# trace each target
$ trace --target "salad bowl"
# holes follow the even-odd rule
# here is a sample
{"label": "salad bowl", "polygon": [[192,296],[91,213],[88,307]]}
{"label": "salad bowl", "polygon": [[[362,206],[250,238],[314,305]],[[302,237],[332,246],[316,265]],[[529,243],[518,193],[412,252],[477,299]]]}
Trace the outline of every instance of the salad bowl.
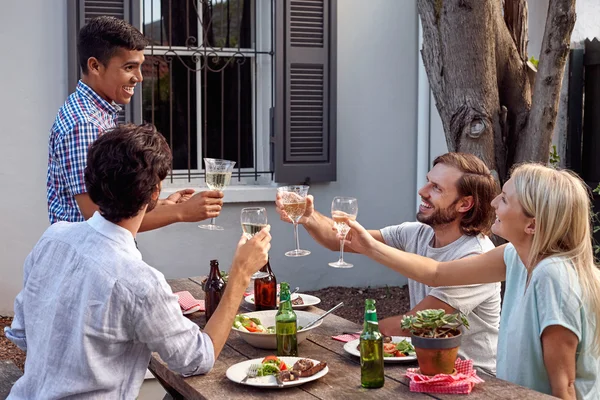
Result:
{"label": "salad bowl", "polygon": [[[238,333],[243,340],[255,347],[265,349],[277,349],[276,333],[274,333],[275,321],[275,316],[278,310],[266,310],[239,314],[236,318],[232,329]],[[297,324],[298,328],[297,335],[297,339],[298,345],[309,336],[310,331],[321,325],[322,320],[307,329],[299,329],[307,325],[318,318],[320,315],[304,311],[295,311],[297,318]],[[255,330],[255,327],[248,323],[248,328],[244,327],[240,317],[241,315],[245,316],[252,320],[255,324],[263,328],[265,331],[259,330],[252,332],[247,329]],[[272,332],[266,328],[273,328]],[[256,324],[257,320],[261,324]]]}

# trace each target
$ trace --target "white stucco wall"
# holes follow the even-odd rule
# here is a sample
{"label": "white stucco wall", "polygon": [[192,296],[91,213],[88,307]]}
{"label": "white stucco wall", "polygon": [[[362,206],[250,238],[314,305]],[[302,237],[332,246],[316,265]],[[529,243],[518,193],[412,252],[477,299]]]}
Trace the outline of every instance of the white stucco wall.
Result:
{"label": "white stucco wall", "polygon": [[[316,198],[316,209],[328,214],[332,198],[337,195],[356,196],[359,200],[359,221],[371,229],[414,219],[415,191],[414,165],[416,161],[417,17],[415,3],[392,0],[343,0],[338,2],[338,178],[335,183],[314,185],[310,191]],[[4,95],[0,101],[3,124],[3,144],[0,148],[0,185],[3,189],[0,206],[2,252],[0,256],[0,315],[12,315],[13,300],[22,285],[22,268],[24,259],[47,226],[45,183],[48,132],[57,111],[67,97],[66,36],[66,1],[29,0],[2,3],[0,17],[0,48],[5,56],[0,82]],[[226,204],[218,222],[227,228],[222,232],[201,231],[195,224],[179,224],[139,235],[139,245],[146,261],[160,270],[169,278],[206,274],[210,259],[217,258],[225,268],[229,265],[240,233],[239,214],[245,203]],[[326,263],[337,259],[337,254],[321,248],[301,229],[301,246],[313,252],[310,256],[294,259],[282,255],[294,246],[292,226],[278,220],[271,202],[262,204],[268,208],[273,237],[271,256],[272,266],[279,279],[308,290],[334,285],[355,286],[375,286],[405,284],[405,278],[360,256],[349,254],[346,258],[357,266],[352,270],[338,270],[328,267]]]}
{"label": "white stucco wall", "polygon": [[[417,20],[416,5],[392,0],[343,0],[338,2],[338,171],[337,182],[312,186],[310,191],[315,197],[317,210],[329,214],[331,201],[336,194],[357,197],[359,204],[358,220],[371,229],[414,219],[415,193],[414,164],[416,160],[416,110]],[[406,282],[403,277],[360,256],[349,254],[347,260],[355,264],[355,269],[339,270],[328,267],[327,263],[337,259],[337,253],[321,248],[301,227],[300,246],[313,252],[310,256],[298,258],[285,257],[284,252],[293,248],[293,227],[279,220],[272,203],[258,204],[267,207],[272,229],[271,264],[277,277],[305,290],[316,289],[329,286],[375,286],[401,284]],[[228,204],[217,221],[227,229],[221,233],[197,229],[196,224],[177,224],[157,231],[140,234],[138,242],[145,259],[169,277],[189,276],[208,273],[209,259],[218,258],[225,267],[232,261],[233,247],[240,235],[239,214],[242,204]]]}
{"label": "white stucco wall", "polygon": [[2,222],[0,232],[0,315],[12,314],[13,300],[22,285],[22,266],[25,258],[48,224],[45,197],[45,188],[48,132],[57,111],[66,98],[66,8],[64,1],[31,0],[0,3],[0,53],[3,57],[0,78],[0,118],[2,122],[0,154],[0,218]]}

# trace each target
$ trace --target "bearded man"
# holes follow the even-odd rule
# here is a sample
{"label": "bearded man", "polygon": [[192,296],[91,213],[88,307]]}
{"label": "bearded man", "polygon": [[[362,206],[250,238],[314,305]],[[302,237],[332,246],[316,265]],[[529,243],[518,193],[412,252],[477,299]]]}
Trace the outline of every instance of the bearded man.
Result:
{"label": "bearded man", "polygon": [[[462,153],[447,153],[435,158],[432,168],[427,175],[427,182],[418,192],[421,198],[416,222],[409,222],[368,231],[375,239],[393,247],[440,261],[449,261],[480,254],[495,247],[487,236],[495,217],[491,202],[499,192],[499,188],[489,170],[481,160],[474,155]],[[500,283],[461,286],[432,287],[408,279],[411,310],[405,315],[412,315],[423,309],[444,309],[446,313],[460,312],[466,315],[470,324],[470,330],[463,330],[464,335],[459,352],[460,357],[473,360],[476,367],[490,374],[495,374],[497,342],[501,308]],[[340,242],[334,228],[334,221],[314,210],[313,197],[308,195],[305,215],[298,221],[316,241],[328,249],[339,251]],[[410,332],[401,330],[401,314],[384,319],[379,322],[380,331],[387,336],[410,336]],[[284,211],[280,198],[277,198],[277,210],[283,221],[291,222]],[[351,245],[344,250],[352,251]]]}

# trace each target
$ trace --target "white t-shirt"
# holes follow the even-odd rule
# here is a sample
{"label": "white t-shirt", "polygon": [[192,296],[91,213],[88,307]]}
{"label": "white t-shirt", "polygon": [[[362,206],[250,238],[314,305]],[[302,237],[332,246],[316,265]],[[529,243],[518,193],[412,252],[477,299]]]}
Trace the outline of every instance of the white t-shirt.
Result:
{"label": "white t-shirt", "polygon": [[[459,351],[460,357],[473,360],[475,366],[494,375],[496,371],[496,357],[501,305],[500,288],[500,283],[482,284],[459,286],[430,287],[424,284],[408,279],[411,309],[413,308],[427,296],[432,296],[444,302],[463,313],[469,321],[470,329],[463,329],[464,336]],[[430,226],[417,222],[408,222],[399,225],[382,228],[381,233],[386,244],[404,251],[431,258],[438,261],[450,261],[484,253],[494,248],[493,244],[486,235],[468,236],[464,235],[455,241],[441,248],[432,247],[434,240],[434,231]]]}

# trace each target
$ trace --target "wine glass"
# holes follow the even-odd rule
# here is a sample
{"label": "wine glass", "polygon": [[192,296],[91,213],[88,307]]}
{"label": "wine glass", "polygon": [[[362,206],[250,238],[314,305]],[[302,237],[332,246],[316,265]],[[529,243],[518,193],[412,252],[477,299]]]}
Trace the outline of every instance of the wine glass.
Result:
{"label": "wine glass", "polygon": [[[208,158],[204,158],[205,168],[206,173],[205,176],[206,184],[210,190],[217,190],[221,191],[230,184],[233,168],[236,162],[227,160]],[[215,225],[215,216],[210,220],[210,224],[203,224],[198,226],[199,228],[211,230],[223,230],[223,227]]]}
{"label": "wine glass", "polygon": [[292,221],[294,225],[294,232],[296,247],[296,249],[286,252],[285,255],[289,257],[297,257],[309,255],[311,251],[305,250],[301,250],[299,245],[298,230],[298,220],[304,215],[306,208],[306,197],[308,192],[309,186],[305,185],[296,185],[292,186],[284,186],[277,189],[280,195],[284,210],[288,216]]}
{"label": "wine glass", "polygon": [[[247,239],[250,239],[263,228],[267,225],[267,216],[266,209],[262,207],[251,207],[242,209],[240,218],[243,232]],[[251,279],[259,279],[268,276],[268,273],[257,271],[252,275]]]}
{"label": "wine glass", "polygon": [[340,256],[338,261],[329,263],[329,266],[336,268],[352,268],[353,264],[348,263],[343,260],[343,253],[345,237],[349,233],[350,228],[347,222],[349,220],[355,220],[358,212],[358,204],[356,198],[348,197],[335,197],[332,202],[331,210],[332,212],[332,218],[334,222],[334,226],[337,230],[338,234],[342,236],[340,240]]}

